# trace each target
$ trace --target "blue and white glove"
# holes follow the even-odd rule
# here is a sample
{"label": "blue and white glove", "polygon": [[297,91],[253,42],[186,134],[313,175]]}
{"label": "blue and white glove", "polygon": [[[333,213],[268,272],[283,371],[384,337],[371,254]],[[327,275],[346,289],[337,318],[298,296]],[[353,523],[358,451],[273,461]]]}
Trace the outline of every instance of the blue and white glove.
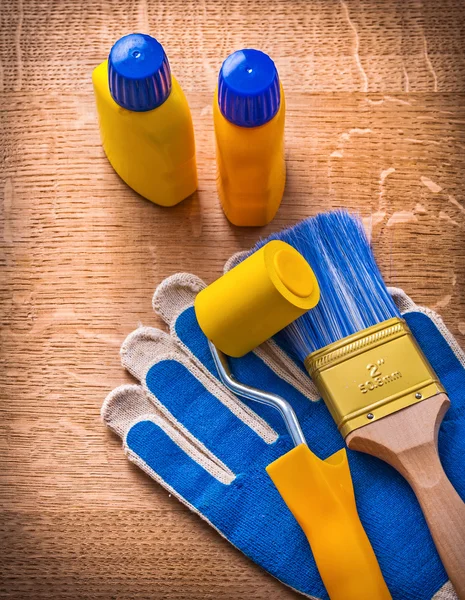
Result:
{"label": "blue and white glove", "polygon": [[[265,467],[293,447],[279,414],[270,407],[238,399],[219,382],[207,342],[196,321],[193,305],[196,294],[206,285],[194,275],[177,274],[164,281],[154,294],[154,308],[170,328],[170,334],[148,327],[141,327],[128,336],[121,349],[122,363],[141,384],[120,386],[108,395],[102,408],[104,422],[121,437],[128,458],[210,524],[242,552],[288,586],[312,598],[328,599],[306,538],[265,471]],[[389,466],[370,456],[348,451],[359,515],[379,561],[386,582],[395,600],[453,600],[457,598],[442,566],[415,496],[403,478]],[[445,471],[461,497],[465,499],[465,356],[438,316],[431,311],[418,307],[400,290],[392,289],[392,293],[404,317],[447,391],[452,403],[439,432],[439,450]],[[242,358],[230,361],[236,378],[243,382],[285,397],[293,406],[311,450],[323,459],[342,448],[344,443],[330,415],[307,375],[271,341]]]}

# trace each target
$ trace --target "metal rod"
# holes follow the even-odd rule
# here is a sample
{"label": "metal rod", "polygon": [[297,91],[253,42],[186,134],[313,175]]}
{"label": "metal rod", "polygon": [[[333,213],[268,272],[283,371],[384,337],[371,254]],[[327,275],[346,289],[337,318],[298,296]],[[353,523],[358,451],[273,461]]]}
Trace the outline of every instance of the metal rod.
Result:
{"label": "metal rod", "polygon": [[221,380],[226,387],[234,393],[242,397],[259,402],[272,407],[279,411],[284,421],[289,434],[296,446],[302,444],[306,445],[306,441],[295,413],[289,402],[279,396],[247,385],[239,382],[232,375],[226,355],[217,349],[213,343],[209,341],[209,346]]}

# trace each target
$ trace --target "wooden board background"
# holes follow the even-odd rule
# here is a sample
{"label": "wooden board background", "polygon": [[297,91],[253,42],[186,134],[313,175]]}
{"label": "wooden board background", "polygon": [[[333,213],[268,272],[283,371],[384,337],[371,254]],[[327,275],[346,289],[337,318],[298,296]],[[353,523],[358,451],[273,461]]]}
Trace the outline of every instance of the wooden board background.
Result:
{"label": "wooden board background", "polygon": [[[461,1],[372,0],[267,1],[0,0],[0,62],[2,178],[1,383],[0,597],[9,598],[284,599],[298,597],[252,564],[158,486],[126,462],[118,441],[100,424],[99,409],[106,394],[116,385],[130,380],[119,365],[119,343],[139,322],[161,325],[151,312],[151,294],[160,280],[178,270],[195,272],[209,282],[218,276],[229,254],[249,247],[256,238],[322,210],[343,206],[360,211],[372,226],[376,254],[388,284],[404,287],[416,301],[437,309],[463,346],[465,339],[465,10]],[[162,209],[135,195],[111,170],[100,145],[90,75],[119,36],[132,31],[147,31],[161,39],[191,105],[197,139],[199,191],[174,209]],[[275,59],[287,95],[288,186],[276,221],[262,230],[241,230],[227,224],[216,198],[211,103],[218,67],[229,52],[247,46],[262,48]]]}

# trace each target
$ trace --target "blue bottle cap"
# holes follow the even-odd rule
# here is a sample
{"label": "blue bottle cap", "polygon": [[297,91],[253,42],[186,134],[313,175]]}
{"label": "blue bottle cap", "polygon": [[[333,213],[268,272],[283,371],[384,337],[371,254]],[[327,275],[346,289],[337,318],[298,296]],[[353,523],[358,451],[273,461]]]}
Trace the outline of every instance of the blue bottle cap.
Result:
{"label": "blue bottle cap", "polygon": [[171,91],[171,73],[168,59],[161,44],[154,38],[148,35],[135,33],[124,36],[115,43],[109,54],[108,66],[109,86],[112,97],[119,106],[132,111],[147,111],[157,108],[167,99]]}
{"label": "blue bottle cap", "polygon": [[280,102],[280,87],[278,73],[274,63],[268,55],[255,49],[244,49],[232,53],[224,62],[219,73],[218,86],[218,101],[220,110],[224,117],[234,124],[244,127],[256,127],[264,124],[273,118],[279,110]]}

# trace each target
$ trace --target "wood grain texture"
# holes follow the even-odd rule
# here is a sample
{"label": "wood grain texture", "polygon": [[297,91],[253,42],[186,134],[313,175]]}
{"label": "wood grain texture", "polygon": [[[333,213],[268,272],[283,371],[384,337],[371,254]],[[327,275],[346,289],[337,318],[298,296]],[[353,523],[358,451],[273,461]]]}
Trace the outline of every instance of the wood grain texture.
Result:
{"label": "wood grain texture", "polygon": [[465,505],[447,477],[441,464],[438,453],[438,432],[444,416],[451,404],[446,394],[440,393],[351,432],[345,439],[348,447],[377,457],[394,467],[410,484],[419,502],[443,564],[460,600],[465,600]]}
{"label": "wood grain texture", "polygon": [[[109,390],[130,379],[119,366],[118,345],[138,323],[161,325],[151,311],[151,295],[160,280],[176,271],[192,271],[209,282],[218,276],[228,255],[251,246],[257,238],[322,210],[341,206],[360,211],[372,229],[376,254],[388,284],[402,287],[418,302],[437,309],[463,346],[465,339],[465,13],[461,1],[412,1],[209,1],[201,2],[125,0],[2,0],[0,14],[0,59],[2,191],[1,361],[2,402],[0,408],[1,487],[0,494],[0,597],[17,598],[289,598],[298,597],[255,566],[126,461],[117,441],[100,423],[99,408]],[[109,166],[100,144],[90,76],[118,36],[136,30],[151,32],[164,43],[174,72],[186,92],[193,115],[198,152],[199,191],[174,209],[162,209],[140,198],[123,184]],[[280,72],[287,98],[286,140],[288,183],[283,203],[275,221],[264,229],[243,230],[230,226],[217,205],[211,103],[217,71],[227,53],[242,46],[256,46],[272,54]]]}

